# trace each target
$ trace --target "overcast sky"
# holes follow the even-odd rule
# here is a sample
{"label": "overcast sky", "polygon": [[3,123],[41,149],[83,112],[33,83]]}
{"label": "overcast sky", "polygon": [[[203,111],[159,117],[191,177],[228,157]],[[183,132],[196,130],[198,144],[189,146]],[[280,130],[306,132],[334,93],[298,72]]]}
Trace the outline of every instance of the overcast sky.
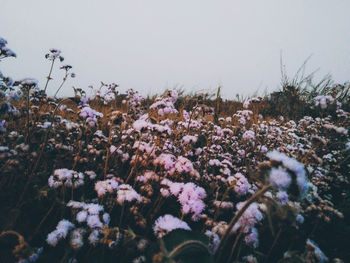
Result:
{"label": "overcast sky", "polygon": [[[5,59],[0,66],[2,72],[16,78],[31,77],[37,78],[43,87],[49,68],[49,62],[43,58],[49,48],[57,48],[61,50],[67,64],[71,64],[77,76],[75,80],[69,80],[60,95],[72,95],[72,86],[85,88],[90,85],[98,86],[99,81],[119,83],[121,92],[132,87],[145,95],[160,92],[167,88],[182,87],[187,91],[195,91],[202,90],[213,91],[221,84],[224,97],[233,98],[237,93],[248,95],[259,89],[261,94],[266,88],[270,91],[277,89],[280,82],[280,56],[281,50],[288,74],[292,76],[307,57],[313,55],[307,66],[309,72],[319,68],[318,79],[330,72],[335,81],[342,83],[350,79],[350,0],[58,0],[0,0],[0,36],[8,40],[8,47],[17,52],[17,59]],[[53,76],[56,81],[62,77],[63,73],[57,69]],[[54,93],[57,83],[53,84],[48,92]]]}

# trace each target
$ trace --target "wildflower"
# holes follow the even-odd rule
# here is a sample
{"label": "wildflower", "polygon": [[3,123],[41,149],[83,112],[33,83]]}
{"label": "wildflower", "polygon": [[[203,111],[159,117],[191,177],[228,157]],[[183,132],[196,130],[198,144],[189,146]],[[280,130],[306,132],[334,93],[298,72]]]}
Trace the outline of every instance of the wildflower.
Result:
{"label": "wildflower", "polygon": [[61,168],[63,169],[57,169],[54,171],[54,175],[50,176],[48,180],[48,182],[49,186],[53,188],[57,188],[63,185],[64,185],[68,187],[77,188],[84,184],[84,174],[65,168]]}
{"label": "wildflower", "polygon": [[90,244],[94,245],[95,247],[98,244],[99,240],[99,236],[101,233],[102,232],[98,229],[94,229],[90,234],[88,238]]}
{"label": "wildflower", "polygon": [[182,190],[184,186],[184,183],[171,183],[169,189],[172,195],[173,194],[174,196],[178,196],[179,194]]}
{"label": "wildflower", "polygon": [[197,136],[195,136],[187,135],[182,138],[182,139],[185,144],[188,144],[192,142],[193,143],[197,142],[198,138]]}
{"label": "wildflower", "polygon": [[103,114],[94,110],[88,106],[84,106],[80,112],[80,116],[85,119],[87,124],[89,124],[90,127],[94,127],[96,124],[98,120],[98,118],[102,118],[103,116]]}
{"label": "wildflower", "polygon": [[73,230],[71,234],[71,239],[70,241],[71,245],[74,249],[78,249],[82,247],[84,244],[83,239],[83,235],[85,232],[85,230],[81,228],[79,228],[74,230]]}
{"label": "wildflower", "polygon": [[63,65],[59,67],[61,68],[60,69],[66,70],[67,71],[73,68],[72,67],[71,65]]}
{"label": "wildflower", "polygon": [[240,149],[236,152],[242,157],[244,157],[246,153],[245,150],[241,149]]}
{"label": "wildflower", "polygon": [[0,37],[0,47],[2,47],[6,46],[8,42],[6,41],[8,40],[3,39],[5,38]]}
{"label": "wildflower", "polygon": [[103,206],[102,206],[98,204],[93,203],[89,203],[87,204],[83,203],[83,208],[87,210],[90,215],[96,215],[103,211],[104,210]]}
{"label": "wildflower", "polygon": [[[243,215],[239,218],[238,222],[233,226],[233,231],[238,231],[236,230],[242,227],[244,233],[248,233],[254,226],[255,224],[263,219],[263,214],[260,212],[258,204],[255,202],[251,204],[250,204],[248,208],[244,211]],[[244,206],[244,202],[241,202],[236,205],[238,211]]]}
{"label": "wildflower", "polygon": [[226,201],[220,201],[216,200],[213,202],[214,206],[219,207],[220,205],[220,208],[225,209],[233,209],[234,205],[232,202]]}
{"label": "wildflower", "polygon": [[221,162],[217,159],[213,159],[209,160],[208,164],[210,165],[208,166],[221,166]]}
{"label": "wildflower", "polygon": [[209,237],[209,241],[208,248],[209,251],[212,255],[215,254],[216,251],[218,247],[220,240],[220,238],[216,233],[209,230],[206,230],[205,235]]}
{"label": "wildflower", "polygon": [[165,214],[167,215],[161,216],[156,220],[154,225],[153,228],[154,234],[159,238],[161,238],[168,233],[176,229],[192,230],[191,229],[187,223],[169,214]]}
{"label": "wildflower", "polygon": [[15,52],[10,49],[6,47],[7,41],[5,39],[1,38],[0,43],[0,58],[7,57],[15,57],[17,56]]}
{"label": "wildflower", "polygon": [[334,102],[334,98],[332,96],[326,95],[328,96],[319,95],[314,98],[315,102],[315,106],[320,106],[322,110],[323,109],[326,109],[328,105],[333,103]]}
{"label": "wildflower", "polygon": [[116,148],[113,144],[111,147],[110,145],[110,153],[112,154],[116,151],[117,147]]}
{"label": "wildflower", "polygon": [[193,213],[192,220],[196,221],[198,220],[200,215],[205,208],[205,204],[202,199],[206,198],[206,193],[204,189],[201,187],[197,186],[193,183],[185,183],[182,188],[181,193],[179,193],[178,198],[179,201],[182,206],[182,211],[184,214]]}
{"label": "wildflower", "polygon": [[90,228],[102,228],[103,224],[102,223],[100,220],[99,216],[95,214],[91,215],[89,215],[87,219],[87,223]]}
{"label": "wildflower", "polygon": [[86,174],[91,180],[95,179],[97,175],[96,174],[94,171],[85,171],[84,174]]}
{"label": "wildflower", "polygon": [[[304,197],[309,187],[309,185],[304,168],[304,165],[293,159],[284,154],[277,151],[273,151],[268,153],[267,152],[267,156],[272,160],[282,163],[284,167],[293,172],[296,176],[297,185],[301,194],[302,197]],[[281,170],[274,170],[273,176],[272,179],[272,183],[276,184],[278,186],[283,186],[281,187],[287,186],[290,184],[290,180],[289,180],[287,175]],[[271,181],[271,176],[270,179]]]}
{"label": "wildflower", "polygon": [[63,219],[58,224],[55,231],[49,233],[46,240],[48,244],[52,246],[56,246],[59,240],[62,239],[66,238],[67,235],[69,231],[75,227],[70,221]]}
{"label": "wildflower", "polygon": [[177,92],[174,90],[170,90],[166,92],[162,98],[156,98],[156,101],[150,106],[150,110],[151,109],[157,110],[158,115],[161,116],[171,114],[177,114],[178,112],[175,108],[173,103],[177,100],[178,96]]}
{"label": "wildflower", "polygon": [[188,159],[182,156],[179,156],[177,159],[174,167],[170,172],[171,175],[175,173],[175,172],[182,173],[191,173],[194,169],[192,162]]}
{"label": "wildflower", "polygon": [[241,196],[246,194],[251,187],[251,185],[248,181],[246,177],[242,174],[241,173],[237,173],[233,176],[229,176],[227,179],[230,184],[234,184],[234,190],[237,194]]}
{"label": "wildflower", "polygon": [[253,132],[254,131],[248,130],[243,134],[243,139],[248,140],[254,140],[255,138],[255,133]]}
{"label": "wildflower", "polygon": [[130,202],[131,202],[134,200],[138,201],[136,202],[141,202],[142,198],[130,185],[126,184],[121,184],[123,185],[120,185],[118,190],[117,192],[118,196],[117,197],[117,201],[120,205],[124,203],[125,201]]}
{"label": "wildflower", "polygon": [[59,55],[61,54],[61,51],[57,49],[51,48],[47,54],[45,56],[46,59],[51,60],[55,60],[57,58],[62,62],[64,60],[63,56]]}
{"label": "wildflower", "polygon": [[165,153],[161,153],[155,160],[154,158],[153,164],[156,165],[160,165],[164,166],[164,169],[168,171],[174,168],[176,161],[176,157],[174,155]]}
{"label": "wildflower", "polygon": [[104,213],[102,217],[105,224],[108,225],[110,221],[110,215],[108,213]]}
{"label": "wildflower", "polygon": [[269,175],[270,183],[278,188],[283,189],[284,189],[288,188],[291,183],[292,180],[290,176],[285,169],[284,169],[280,167],[278,169],[274,168],[272,168]]}
{"label": "wildflower", "polygon": [[85,222],[88,216],[88,213],[84,210],[81,211],[77,214],[76,219],[79,223]]}
{"label": "wildflower", "polygon": [[[86,203],[74,201],[69,201],[68,205],[66,206],[81,210],[76,214],[76,219],[78,223],[84,223],[84,222],[92,229],[101,228],[108,225],[110,220],[110,216],[108,213],[104,212],[104,209],[101,205],[93,203]],[[101,220],[102,217],[102,222]]]}
{"label": "wildflower", "polygon": [[37,88],[38,84],[38,80],[31,78],[25,78],[21,80],[20,79],[19,83],[22,87]]}
{"label": "wildflower", "polygon": [[245,241],[247,244],[251,244],[254,248],[258,247],[259,244],[258,233],[257,229],[254,226],[251,230],[251,232],[249,234],[245,236]]}
{"label": "wildflower", "polygon": [[287,192],[283,191],[278,191],[276,195],[277,198],[281,204],[286,204],[288,201],[288,196]]}
{"label": "wildflower", "polygon": [[103,181],[97,181],[95,184],[95,189],[99,197],[101,197],[105,195],[107,193],[113,193],[117,191],[119,187],[118,188],[118,183],[115,178],[111,178]]}

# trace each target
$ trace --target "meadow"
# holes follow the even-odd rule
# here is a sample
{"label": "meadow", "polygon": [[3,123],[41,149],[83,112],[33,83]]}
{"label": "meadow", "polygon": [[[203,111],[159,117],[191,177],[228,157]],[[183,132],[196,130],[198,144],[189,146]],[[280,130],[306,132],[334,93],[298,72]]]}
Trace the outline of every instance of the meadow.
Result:
{"label": "meadow", "polygon": [[[90,94],[80,88],[74,88],[75,97],[62,98],[57,95],[74,75],[72,66],[64,64],[64,58],[60,50],[52,49],[45,55],[50,70],[44,87],[40,87],[35,79],[14,80],[0,73],[0,262],[192,262],[254,263],[259,262],[306,262],[350,262],[348,244],[350,236],[350,141],[349,134],[350,114],[349,83],[339,84],[324,80],[313,85],[311,77],[282,78],[281,90],[264,96],[233,100],[222,100],[220,93],[187,95],[178,90],[167,90],[164,94],[147,98],[130,89],[126,94],[119,94],[117,83],[103,83]],[[4,38],[0,38],[0,60],[16,57]],[[57,87],[50,85],[56,71],[63,72],[62,84]],[[54,96],[47,96],[48,90],[56,92]]]}

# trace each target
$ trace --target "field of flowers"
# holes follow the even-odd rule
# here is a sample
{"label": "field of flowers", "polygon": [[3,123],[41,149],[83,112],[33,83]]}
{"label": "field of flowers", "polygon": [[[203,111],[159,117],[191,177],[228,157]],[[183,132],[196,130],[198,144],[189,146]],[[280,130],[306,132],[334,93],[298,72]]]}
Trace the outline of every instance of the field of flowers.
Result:
{"label": "field of flowers", "polygon": [[[64,59],[59,50],[52,49],[45,56],[51,68],[45,87],[40,87],[35,79],[14,80],[0,73],[0,262],[224,262],[254,263],[259,262],[350,262],[349,242],[350,234],[350,139],[348,134],[350,121],[348,85],[328,87],[325,94],[317,93],[309,94],[309,99],[294,103],[290,112],[282,112],[292,104],[269,98],[251,98],[242,102],[230,102],[236,108],[234,112],[226,111],[220,98],[211,101],[203,96],[181,97],[176,90],[169,90],[159,97],[146,99],[133,90],[128,90],[126,95],[118,94],[118,84],[103,84],[89,95],[81,89],[75,89],[75,98],[56,98],[57,94],[69,78],[75,77],[71,65],[63,65]],[[53,88],[50,84],[56,66],[65,72],[61,86]],[[6,40],[0,38],[0,61],[17,55],[7,47]],[[288,98],[291,87],[287,87],[280,95]],[[45,91],[55,89],[55,96],[47,96]],[[307,115],[299,116],[301,107]]]}

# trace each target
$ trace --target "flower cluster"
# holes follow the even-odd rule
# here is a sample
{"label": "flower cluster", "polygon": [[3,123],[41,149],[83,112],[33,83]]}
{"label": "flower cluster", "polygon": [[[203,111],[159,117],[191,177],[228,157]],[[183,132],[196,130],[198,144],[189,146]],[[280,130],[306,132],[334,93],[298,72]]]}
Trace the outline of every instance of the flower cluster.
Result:
{"label": "flower cluster", "polygon": [[16,53],[12,51],[12,50],[7,47],[6,48],[7,43],[8,42],[4,39],[0,37],[0,59],[6,57],[16,57]]}
{"label": "flower cluster", "polygon": [[331,104],[335,102],[335,100],[332,96],[328,95],[327,96],[321,95],[319,96],[317,96],[314,98],[315,102],[315,106],[320,106],[322,110],[327,108],[329,104]]}
{"label": "flower cluster", "polygon": [[[247,233],[246,237],[245,238],[246,243],[251,244],[255,247],[257,247],[259,243],[258,234],[257,228],[255,228],[255,225],[263,219],[263,215],[259,208],[259,205],[256,203],[252,203],[245,211],[238,221],[233,227],[233,232],[237,232],[238,229],[242,229],[243,233]],[[244,202],[241,202],[236,205],[238,211],[244,206]]]}
{"label": "flower cluster", "polygon": [[282,190],[287,188],[291,183],[292,179],[288,173],[288,171],[293,173],[296,177],[296,182],[301,196],[305,196],[309,187],[309,183],[306,177],[306,173],[304,167],[304,165],[294,159],[289,157],[284,154],[277,151],[273,151],[268,153],[267,152],[267,156],[273,161],[279,162],[284,168],[278,167],[280,168],[272,168],[270,175],[270,182],[275,186]]}
{"label": "flower cluster", "polygon": [[48,182],[49,186],[53,188],[57,188],[64,185],[66,187],[73,188],[77,188],[83,185],[84,183],[84,174],[80,172],[73,171],[66,168],[61,168],[63,169],[57,169],[53,172],[55,173],[49,177]]}
{"label": "flower cluster", "polygon": [[86,123],[91,127],[95,127],[98,120],[98,118],[102,118],[103,116],[103,114],[93,109],[88,106],[84,106],[81,110],[79,115],[84,119],[85,119]]}
{"label": "flower cluster", "polygon": [[159,238],[163,237],[166,234],[176,229],[192,230],[191,229],[187,223],[169,214],[159,217],[155,222],[153,228],[154,234]]}
{"label": "flower cluster", "polygon": [[174,104],[178,97],[178,93],[174,90],[169,90],[171,91],[166,92],[162,98],[157,98],[155,102],[150,106],[150,109],[157,110],[158,115],[161,116],[167,115],[170,114],[177,114],[178,112],[174,106]]}
{"label": "flower cluster", "polygon": [[66,238],[70,230],[74,228],[74,224],[73,224],[69,221],[64,219],[60,221],[56,227],[56,230],[55,230],[48,235],[46,240],[48,244],[52,246],[56,246],[59,241]]}
{"label": "flower cluster", "polygon": [[53,48],[52,48],[48,51],[50,52],[45,55],[45,58],[52,61],[58,58],[61,62],[64,61],[64,57],[62,56],[61,55],[61,51],[57,49]]}
{"label": "flower cluster", "polygon": [[[101,84],[100,88],[90,90],[92,95],[81,89],[74,89],[75,96],[70,98],[48,97],[37,81],[30,78],[16,81],[0,73],[0,129],[1,205],[4,216],[0,217],[0,222],[5,228],[23,231],[38,246],[51,246],[41,253],[44,261],[81,261],[98,260],[101,254],[105,262],[161,262],[174,252],[165,253],[160,244],[177,235],[185,241],[193,237],[204,244],[200,251],[207,249],[220,263],[227,254],[225,261],[250,262],[273,262],[286,261],[325,262],[339,256],[346,258],[346,253],[339,249],[345,237],[336,235],[347,234],[346,224],[349,193],[350,105],[345,97],[331,93],[312,98],[307,105],[294,105],[296,112],[306,112],[308,116],[294,117],[287,114],[277,115],[267,98],[252,98],[245,102],[212,100],[205,96],[183,96],[171,89],[154,99],[141,97],[138,92],[130,89],[124,94],[118,93],[116,84]],[[12,243],[8,245],[0,232],[0,241],[6,243],[1,250],[8,252],[5,262],[13,262],[12,258],[34,261],[39,253],[29,250],[17,257],[13,256]],[[50,50],[46,57],[53,63],[63,59],[59,50]],[[61,65],[62,70],[70,73],[71,65]],[[3,51],[7,42],[0,38],[0,45]],[[183,260],[180,252],[175,261]]]}

